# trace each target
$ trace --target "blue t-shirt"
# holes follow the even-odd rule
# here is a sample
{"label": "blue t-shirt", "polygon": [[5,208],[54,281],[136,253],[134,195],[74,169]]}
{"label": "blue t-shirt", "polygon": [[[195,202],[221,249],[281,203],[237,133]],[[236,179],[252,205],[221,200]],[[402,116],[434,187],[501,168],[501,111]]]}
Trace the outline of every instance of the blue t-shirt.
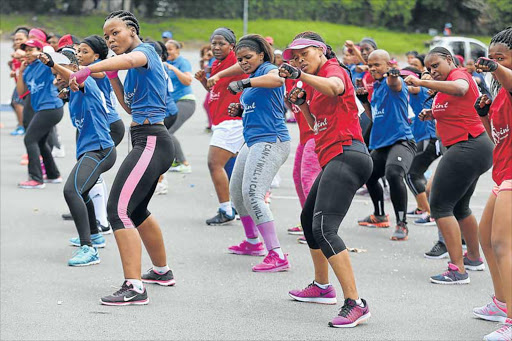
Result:
{"label": "blue t-shirt", "polygon": [[[243,120],[243,133],[245,141],[249,147],[258,142],[263,142],[276,143],[278,138],[282,142],[291,140],[285,122],[285,116],[286,110],[284,102],[284,97],[285,87],[283,86],[275,88],[259,88],[253,87],[244,89],[240,101],[244,109],[242,118]],[[278,67],[268,62],[263,62],[258,68],[250,77],[251,78],[262,76]]]}
{"label": "blue t-shirt", "polygon": [[[216,59],[215,58],[211,58],[208,62],[208,67],[211,71],[211,68],[213,64]],[[211,72],[207,72],[209,73],[206,73],[206,77],[209,78],[210,78]]]}
{"label": "blue t-shirt", "polygon": [[[121,119],[120,115],[116,110],[117,100],[109,79],[106,76],[102,78],[93,78],[101,91],[104,97],[105,104],[107,109],[108,119],[108,123],[110,124],[117,121]],[[101,60],[97,60],[91,64],[91,65],[100,61]]]}
{"label": "blue t-shirt", "polygon": [[474,78],[478,78],[480,80],[480,84],[477,83],[478,86],[480,91],[482,94],[486,94],[489,98],[492,98],[492,96],[487,85],[487,83],[484,76],[480,73],[476,72],[473,72],[472,75]]}
{"label": "blue t-shirt", "polygon": [[393,145],[400,140],[410,140],[414,139],[408,119],[408,89],[402,78],[398,78],[402,83],[402,90],[399,92],[392,91],[388,85],[385,77],[380,81],[375,81],[371,105],[372,110],[373,124],[370,139],[370,144],[369,148],[373,150]]}
{"label": "blue t-shirt", "polygon": [[23,79],[31,94],[31,105],[35,113],[44,110],[59,108],[63,106],[63,102],[58,96],[58,89],[52,84],[55,78],[50,68],[42,63],[40,60],[36,60],[27,66],[23,73]]}
{"label": "blue t-shirt", "polygon": [[354,86],[356,83],[356,79],[360,78],[362,79],[365,73],[364,71],[362,72],[356,72],[356,67],[359,65],[364,65],[361,63],[357,64],[351,64],[347,66],[351,72],[351,79]]}
{"label": "blue t-shirt", "polygon": [[129,69],[124,82],[124,99],[126,103],[131,109],[132,120],[139,124],[143,124],[146,119],[152,124],[163,121],[166,115],[167,109],[167,80],[165,76],[165,71],[160,58],[152,45],[146,43],[142,43],[133,50],[144,53],[148,62],[146,66]]}
{"label": "blue t-shirt", "polygon": [[[168,74],[172,82],[174,90],[172,94],[174,101],[178,101],[183,97],[187,95],[193,94],[191,85],[187,86],[180,82],[176,74],[172,71],[165,67],[166,71]],[[175,67],[182,72],[192,72],[192,70],[190,62],[182,56],[178,56],[174,61],[166,61]]]}
{"label": "blue t-shirt", "polygon": [[114,146],[114,143],[110,135],[110,126],[108,122],[108,116],[103,94],[93,79],[87,78],[84,85],[84,88],[76,92],[70,92],[69,109],[73,125],[77,128],[78,132],[76,152],[77,159],[86,152],[104,149]]}
{"label": "blue t-shirt", "polygon": [[433,99],[425,100],[429,97],[428,88],[420,87],[420,92],[417,94],[410,94],[409,103],[413,111],[415,116],[413,120],[411,126],[414,139],[418,142],[422,141],[427,139],[436,138],[435,120],[421,121],[418,117],[419,113],[424,109],[430,109],[432,106]]}

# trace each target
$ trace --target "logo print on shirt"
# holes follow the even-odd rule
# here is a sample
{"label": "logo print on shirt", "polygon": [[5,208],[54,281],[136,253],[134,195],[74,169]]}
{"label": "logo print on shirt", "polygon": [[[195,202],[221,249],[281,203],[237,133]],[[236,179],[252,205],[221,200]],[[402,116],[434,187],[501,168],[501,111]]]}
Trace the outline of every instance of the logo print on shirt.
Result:
{"label": "logo print on shirt", "polygon": [[443,103],[445,104],[435,103],[432,108],[432,109],[436,110],[440,110],[445,111],[443,110],[448,109],[448,102]]}
{"label": "logo print on shirt", "polygon": [[133,100],[134,95],[135,95],[136,90],[135,88],[133,92],[125,92],[124,97],[125,103],[130,107],[131,107]]}
{"label": "logo print on shirt", "polygon": [[509,136],[510,129],[508,123],[506,127],[502,128],[498,131],[495,127],[492,121],[491,122],[491,127],[493,140],[496,145],[497,145],[504,140]]}
{"label": "logo print on shirt", "polygon": [[256,105],[254,101],[251,105],[244,105],[244,111],[243,113],[244,115],[247,114],[254,112],[256,108]]}
{"label": "logo print on shirt", "polygon": [[84,118],[78,119],[79,118],[75,118],[74,123],[75,126],[79,132],[81,132],[83,127]]}
{"label": "logo print on shirt", "polygon": [[44,88],[45,83],[44,81],[41,83],[36,83],[34,82],[36,81],[32,80],[28,82],[27,81],[27,85],[30,90],[31,93],[34,94],[38,92]]}

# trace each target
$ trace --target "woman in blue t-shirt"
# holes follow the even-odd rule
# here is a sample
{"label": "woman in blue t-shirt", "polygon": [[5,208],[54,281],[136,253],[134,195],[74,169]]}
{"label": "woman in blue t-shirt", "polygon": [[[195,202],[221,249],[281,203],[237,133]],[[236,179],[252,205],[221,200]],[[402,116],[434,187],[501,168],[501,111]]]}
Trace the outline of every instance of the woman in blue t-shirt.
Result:
{"label": "woman in blue t-shirt", "polygon": [[181,44],[174,40],[168,40],[165,45],[168,53],[167,62],[163,64],[166,68],[166,71],[172,82],[173,88],[172,96],[178,107],[178,113],[176,121],[169,129],[175,148],[175,161],[170,170],[171,172],[191,173],[191,167],[186,158],[179,142],[175,135],[176,131],[194,114],[196,106],[196,100],[192,90],[191,84],[193,78],[191,65],[189,61],[180,55]]}
{"label": "woman in blue t-shirt", "polygon": [[290,137],[285,123],[284,86],[284,79],[279,77],[277,67],[273,65],[274,57],[271,46],[261,35],[248,35],[241,38],[235,48],[238,63],[245,74],[250,74],[249,78],[231,82],[227,88],[233,93],[242,92],[240,103],[230,104],[229,113],[233,116],[242,116],[245,144],[238,154],[230,182],[230,193],[235,207],[243,222],[246,238],[241,244],[229,247],[230,253],[252,255],[264,255],[265,251],[258,237],[258,230],[261,234],[268,252],[262,263],[252,267],[255,272],[273,272],[289,270],[290,266],[287,257],[283,252],[276,234],[272,212],[265,203],[265,195],[279,169],[286,160],[290,152]]}
{"label": "woman in blue t-shirt", "polygon": [[[166,252],[160,228],[156,220],[147,209],[160,175],[168,170],[174,157],[174,147],[170,136],[163,122],[167,112],[167,81],[165,71],[161,61],[153,46],[142,42],[139,37],[140,31],[139,23],[132,13],[125,11],[114,11],[107,17],[103,28],[105,41],[116,56],[88,66],[70,76],[70,87],[76,89],[78,84],[83,83],[91,73],[105,72],[110,80],[119,103],[132,118],[130,130],[133,148],[122,163],[112,186],[107,206],[108,218],[112,226],[121,257],[125,280],[120,290],[110,295],[101,298],[101,303],[107,305],[148,304],[149,300],[142,281],[164,285],[175,285],[174,277],[167,264]],[[141,277],[141,238],[149,254],[154,267]],[[117,70],[128,70],[124,85],[117,76]]]}
{"label": "woman in blue t-shirt", "polygon": [[[87,78],[83,83],[79,84],[77,89],[69,94],[69,110],[72,123],[77,130],[76,147],[76,154],[77,162],[71,171],[64,187],[64,196],[74,221],[79,237],[70,239],[71,244],[80,247],[68,262],[68,266],[86,266],[100,263],[97,247],[105,247],[105,239],[100,233],[96,222],[95,207],[91,199],[91,190],[98,180],[101,174],[107,171],[114,165],[116,158],[116,151],[114,142],[109,133],[108,109],[102,92],[93,78]],[[70,75],[79,70],[79,62],[73,52],[63,51],[62,54],[53,54],[54,59],[48,54],[40,55],[40,60],[55,71],[57,83],[62,84],[63,80],[68,80]]]}
{"label": "woman in blue t-shirt", "polygon": [[[48,137],[54,127],[59,123],[63,116],[63,101],[57,97],[58,93],[57,88],[53,85],[54,77],[50,69],[37,59],[42,52],[43,46],[41,42],[37,40],[28,40],[20,46],[26,53],[27,62],[23,62],[19,70],[22,76],[18,77],[17,84],[17,89],[18,93],[23,94],[30,90],[31,105],[35,113],[26,130],[26,134],[24,140],[28,156],[28,166],[29,180],[19,183],[20,188],[36,189],[45,187],[45,182],[54,183],[61,183],[62,179],[47,142]],[[42,156],[46,172],[46,178],[43,178],[42,168],[39,156]]]}

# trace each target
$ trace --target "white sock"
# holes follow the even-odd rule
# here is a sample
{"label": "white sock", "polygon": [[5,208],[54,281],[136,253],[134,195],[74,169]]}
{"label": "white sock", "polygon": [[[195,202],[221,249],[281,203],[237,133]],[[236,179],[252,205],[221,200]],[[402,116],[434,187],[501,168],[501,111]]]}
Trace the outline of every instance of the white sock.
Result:
{"label": "white sock", "polygon": [[169,265],[163,266],[165,267],[160,267],[153,265],[153,270],[158,273],[160,274],[164,274],[168,272],[171,269],[167,266]]}
{"label": "white sock", "polygon": [[255,238],[248,238],[245,240],[249,243],[254,245],[260,243],[259,237]]}
{"label": "white sock", "polygon": [[144,291],[144,287],[142,281],[137,279],[124,279],[129,282],[130,282],[133,286],[135,290],[141,293]]}
{"label": "white sock", "polygon": [[104,181],[100,178],[92,188],[89,193],[89,195],[93,203],[95,212],[96,218],[102,226],[108,226],[107,212],[105,202],[106,193],[104,193],[104,187],[102,183]]}
{"label": "white sock", "polygon": [[314,284],[321,288],[322,289],[327,289],[330,285],[330,283],[325,284],[321,284],[315,281],[314,280]]}
{"label": "white sock", "polygon": [[279,247],[272,250],[275,251],[279,256],[279,258],[284,259],[284,257],[285,259],[284,254],[281,248]]}
{"label": "white sock", "polygon": [[232,215],[232,206],[230,201],[226,202],[220,203],[220,209],[227,213],[228,215]]}
{"label": "white sock", "polygon": [[359,298],[355,300],[356,304],[361,307],[364,307],[364,305],[361,299]]}

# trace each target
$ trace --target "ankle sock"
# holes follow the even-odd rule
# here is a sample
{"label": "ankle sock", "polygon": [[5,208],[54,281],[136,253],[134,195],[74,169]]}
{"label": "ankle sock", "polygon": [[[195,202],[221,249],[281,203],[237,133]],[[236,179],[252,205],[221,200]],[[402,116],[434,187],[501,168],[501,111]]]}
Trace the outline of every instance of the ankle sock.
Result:
{"label": "ankle sock", "polygon": [[144,287],[142,281],[137,279],[124,279],[129,282],[133,285],[133,288],[138,292],[142,293],[144,291]]}
{"label": "ankle sock", "polygon": [[220,209],[222,210],[226,213],[231,216],[233,213],[232,206],[230,201],[226,202],[220,203]]}
{"label": "ankle sock", "polygon": [[364,307],[364,305],[361,299],[359,298],[355,300],[356,304],[361,307]]}
{"label": "ankle sock", "polygon": [[161,267],[155,266],[153,264],[153,269],[156,273],[160,274],[164,274],[168,272],[171,269],[167,266],[169,265],[163,266],[165,267]]}
{"label": "ankle sock", "polygon": [[246,238],[246,241],[249,243],[254,245],[260,243],[260,239],[257,237],[255,238]]}
{"label": "ankle sock", "polygon": [[321,284],[315,281],[314,280],[314,284],[322,289],[327,289],[331,284],[329,283],[325,284]]}
{"label": "ankle sock", "polygon": [[284,257],[285,259],[284,254],[282,250],[281,247],[277,247],[279,248],[274,248],[273,251],[277,253],[280,259],[284,259]]}

